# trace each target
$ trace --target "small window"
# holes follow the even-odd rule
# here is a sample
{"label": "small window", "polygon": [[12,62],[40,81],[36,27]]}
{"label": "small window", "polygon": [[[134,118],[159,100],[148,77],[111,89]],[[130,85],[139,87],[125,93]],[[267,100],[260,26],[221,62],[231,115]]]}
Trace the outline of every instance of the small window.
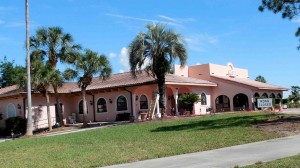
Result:
{"label": "small window", "polygon": [[[78,107],[79,111],[79,114],[83,114],[83,101],[82,99],[79,103],[79,109]],[[87,108],[87,114],[88,112],[88,106]]]}
{"label": "small window", "polygon": [[126,111],[127,109],[127,101],[125,97],[123,96],[119,96],[117,100],[117,111]]}
{"label": "small window", "polygon": [[14,105],[13,104],[9,104],[7,107],[7,118],[16,117],[16,109]]}
{"label": "small window", "polygon": [[145,95],[141,95],[140,98],[140,109],[148,109],[148,101],[146,96]]}
{"label": "small window", "polygon": [[201,96],[201,105],[207,105],[207,101],[205,93],[202,93]]}
{"label": "small window", "polygon": [[106,101],[104,98],[100,98],[97,102],[97,113],[102,113],[107,112]]}

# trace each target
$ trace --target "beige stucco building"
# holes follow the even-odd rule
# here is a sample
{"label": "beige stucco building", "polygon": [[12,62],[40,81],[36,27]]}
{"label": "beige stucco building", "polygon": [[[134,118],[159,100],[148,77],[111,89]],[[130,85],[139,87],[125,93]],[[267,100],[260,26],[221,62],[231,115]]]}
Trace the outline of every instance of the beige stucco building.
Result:
{"label": "beige stucco building", "polygon": [[[180,115],[184,114],[184,110],[181,106],[178,97],[184,93],[197,93],[202,100],[195,104],[193,112],[197,115],[203,115],[208,113],[206,109],[211,108],[216,112],[237,111],[246,111],[255,110],[255,97],[281,98],[284,91],[289,90],[282,87],[259,82],[249,79],[248,74],[248,70],[244,69],[236,68],[230,63],[225,66],[213,64],[206,64],[191,66],[180,67],[179,65],[175,65],[174,70],[174,74],[166,74],[166,111],[167,115]],[[87,89],[88,120],[92,122],[109,121],[114,121],[122,115],[127,116],[131,115],[137,120],[140,112],[145,112],[149,111],[151,105],[155,100],[154,96],[158,89],[156,80],[151,76],[146,73],[138,74],[137,78],[133,78],[129,72],[112,75],[108,80],[104,81],[94,78],[91,85]],[[26,93],[19,90],[17,86],[12,86],[0,89],[0,112],[3,118],[0,122],[0,127],[4,127],[4,120],[10,117],[17,116],[26,117],[27,108]],[[77,86],[76,82],[64,84],[59,90],[60,98],[60,104],[65,122],[81,122],[83,117],[82,110],[82,98],[80,90]],[[42,93],[32,91],[33,122],[35,129],[43,128],[47,127],[46,99]],[[53,91],[50,90],[50,107],[52,118],[52,124],[56,124],[56,119],[57,113]]]}

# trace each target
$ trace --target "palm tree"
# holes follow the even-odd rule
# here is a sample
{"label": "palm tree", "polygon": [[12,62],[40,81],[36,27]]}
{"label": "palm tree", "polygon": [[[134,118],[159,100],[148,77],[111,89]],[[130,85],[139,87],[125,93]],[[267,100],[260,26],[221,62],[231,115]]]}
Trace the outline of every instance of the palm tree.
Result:
{"label": "palm tree", "polygon": [[[74,41],[71,35],[67,33],[65,34],[62,29],[63,28],[57,27],[51,27],[47,28],[41,28],[37,30],[36,35],[30,38],[31,46],[34,50],[39,50],[43,52],[48,58],[48,62],[55,70],[57,65],[58,60],[59,60],[63,63],[72,63],[75,61],[76,57],[75,58],[76,52],[78,52],[81,48],[81,46],[77,44],[72,44],[75,42]],[[59,102],[58,85],[52,85],[54,89],[55,96],[58,113],[60,125],[63,125],[63,119],[61,111],[60,112],[61,108],[59,106]]]}
{"label": "palm tree", "polygon": [[29,46],[30,48],[29,31],[29,0],[25,0],[25,5],[26,29],[26,51],[27,69],[27,99],[28,107],[27,120],[26,131],[26,135],[30,136],[33,135],[33,131],[32,114],[32,107],[31,90],[31,84],[30,67],[30,53]]}
{"label": "palm tree", "polygon": [[178,58],[181,66],[184,66],[186,62],[188,56],[185,48],[183,39],[180,35],[169,29],[165,29],[165,25],[160,24],[156,24],[152,25],[148,24],[150,25],[146,25],[147,33],[142,32],[138,34],[135,38],[131,43],[129,47],[129,60],[131,71],[134,76],[143,69],[157,79],[159,94],[160,95],[159,102],[160,108],[162,108],[162,115],[165,116],[165,102],[166,104],[165,95],[165,75],[170,71],[172,63]]}
{"label": "palm tree", "polygon": [[83,102],[83,116],[84,114],[83,121],[85,127],[87,124],[87,112],[86,93],[86,89],[92,82],[93,75],[99,75],[100,80],[106,80],[111,74],[112,69],[108,59],[103,55],[99,56],[97,52],[94,52],[90,50],[86,50],[84,54],[79,54],[74,64],[76,70],[70,69],[69,68],[65,71],[64,76],[67,80],[77,78],[78,84],[78,85],[81,89]]}
{"label": "palm tree", "polygon": [[39,50],[35,50],[34,52],[33,50],[31,57],[33,61],[31,62],[32,74],[32,84],[34,88],[44,93],[46,100],[47,110],[47,114],[49,131],[53,130],[52,129],[52,119],[50,111],[50,106],[49,89],[51,85],[54,86],[60,87],[62,85],[63,81],[60,74],[59,70],[54,69],[51,65],[46,63],[43,59],[43,54],[44,53]]}
{"label": "palm tree", "polygon": [[262,82],[263,83],[267,83],[266,79],[262,76],[260,75],[256,77],[255,80],[256,81]]}

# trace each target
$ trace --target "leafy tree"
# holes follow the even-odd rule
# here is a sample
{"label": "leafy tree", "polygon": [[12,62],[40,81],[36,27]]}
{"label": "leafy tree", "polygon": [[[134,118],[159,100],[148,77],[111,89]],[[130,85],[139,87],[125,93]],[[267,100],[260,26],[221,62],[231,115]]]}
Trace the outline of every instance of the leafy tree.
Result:
{"label": "leafy tree", "polygon": [[[287,18],[291,20],[292,19],[298,16],[300,12],[300,0],[262,0],[262,4],[258,7],[260,11],[264,11],[264,9],[269,9],[267,10],[274,11],[272,12],[276,14],[281,12],[282,18]],[[300,27],[298,27],[298,29],[295,34],[297,36],[295,37],[300,37]],[[300,49],[300,45],[299,44],[298,49]]]}
{"label": "leafy tree", "polygon": [[165,108],[166,104],[165,95],[166,88],[165,87],[165,75],[170,72],[170,68],[175,59],[179,59],[181,66],[185,65],[187,58],[187,53],[185,48],[183,39],[180,35],[169,29],[165,29],[165,25],[159,24],[150,25],[146,25],[147,33],[142,32],[138,34],[135,38],[131,43],[129,47],[129,61],[131,69],[130,68],[131,72],[136,78],[136,74],[140,72],[143,69],[157,79],[159,94],[160,95],[159,102],[160,108],[162,108],[162,115],[165,116]]}
{"label": "leafy tree", "polygon": [[194,93],[186,93],[188,94],[184,94],[180,95],[179,100],[179,101],[185,105],[188,111],[190,111],[191,115],[192,114],[194,103],[199,102],[200,100],[200,96],[199,98],[198,94]]}
{"label": "leafy tree", "polygon": [[14,59],[13,61],[8,61],[6,57],[4,57],[4,60],[0,62],[0,75],[1,73],[0,80],[0,88],[1,88],[14,85],[16,84],[24,86],[26,80],[25,69],[23,66],[16,65],[15,67],[14,63]]}
{"label": "leafy tree", "polygon": [[256,81],[262,82],[263,83],[267,83],[266,79],[262,76],[260,75],[256,77],[255,80]]}
{"label": "leafy tree", "polygon": [[[76,54],[81,48],[81,46],[77,44],[74,44],[74,41],[71,35],[63,32],[62,28],[58,27],[50,27],[46,28],[41,28],[37,30],[35,36],[31,37],[30,40],[30,44],[32,49],[41,51],[48,59],[47,61],[55,70],[58,62],[58,60],[63,63],[68,63],[70,64],[74,62],[76,58]],[[52,85],[54,89],[56,102],[56,105],[59,106],[59,102],[58,85]],[[59,116],[60,125],[63,125],[63,119],[62,114],[59,107],[57,107]]]}
{"label": "leafy tree", "polygon": [[298,103],[300,100],[300,92],[299,94],[300,90],[300,86],[291,86],[291,95],[289,95],[288,99],[290,100],[288,101],[293,101],[294,103]]}
{"label": "leafy tree", "polygon": [[65,70],[64,77],[68,80],[76,78],[77,78],[78,84],[78,85],[81,89],[83,101],[83,116],[84,114],[83,121],[85,127],[87,124],[87,113],[86,92],[86,88],[92,83],[93,75],[99,75],[100,80],[106,80],[111,74],[112,69],[110,64],[109,61],[105,55],[101,55],[99,56],[97,52],[94,52],[90,50],[86,50],[84,54],[79,54],[74,64],[75,70],[69,68]]}
{"label": "leafy tree", "polygon": [[30,55],[32,56],[31,60],[32,76],[32,84],[34,88],[44,93],[46,99],[47,113],[49,131],[53,130],[52,129],[52,119],[50,111],[50,104],[49,89],[51,85],[57,87],[61,87],[63,83],[63,80],[60,74],[59,70],[54,69],[51,65],[46,63],[43,59],[43,54],[40,50],[36,50]]}

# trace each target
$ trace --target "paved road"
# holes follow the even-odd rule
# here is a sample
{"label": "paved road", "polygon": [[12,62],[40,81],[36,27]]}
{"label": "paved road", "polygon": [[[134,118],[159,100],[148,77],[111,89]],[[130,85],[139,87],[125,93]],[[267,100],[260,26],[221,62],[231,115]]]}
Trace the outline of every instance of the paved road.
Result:
{"label": "paved road", "polygon": [[284,110],[280,113],[291,114],[300,114],[300,108],[289,108],[287,109],[282,109]]}
{"label": "paved road", "polygon": [[285,157],[290,156],[296,155],[300,153],[300,135],[270,140],[247,144],[224,148],[208,151],[194,153],[174,156],[163,158],[154,159],[131,163],[111,166],[106,168],[162,168],[203,168],[232,168],[237,165],[242,166],[254,164],[259,161],[265,162]]}

